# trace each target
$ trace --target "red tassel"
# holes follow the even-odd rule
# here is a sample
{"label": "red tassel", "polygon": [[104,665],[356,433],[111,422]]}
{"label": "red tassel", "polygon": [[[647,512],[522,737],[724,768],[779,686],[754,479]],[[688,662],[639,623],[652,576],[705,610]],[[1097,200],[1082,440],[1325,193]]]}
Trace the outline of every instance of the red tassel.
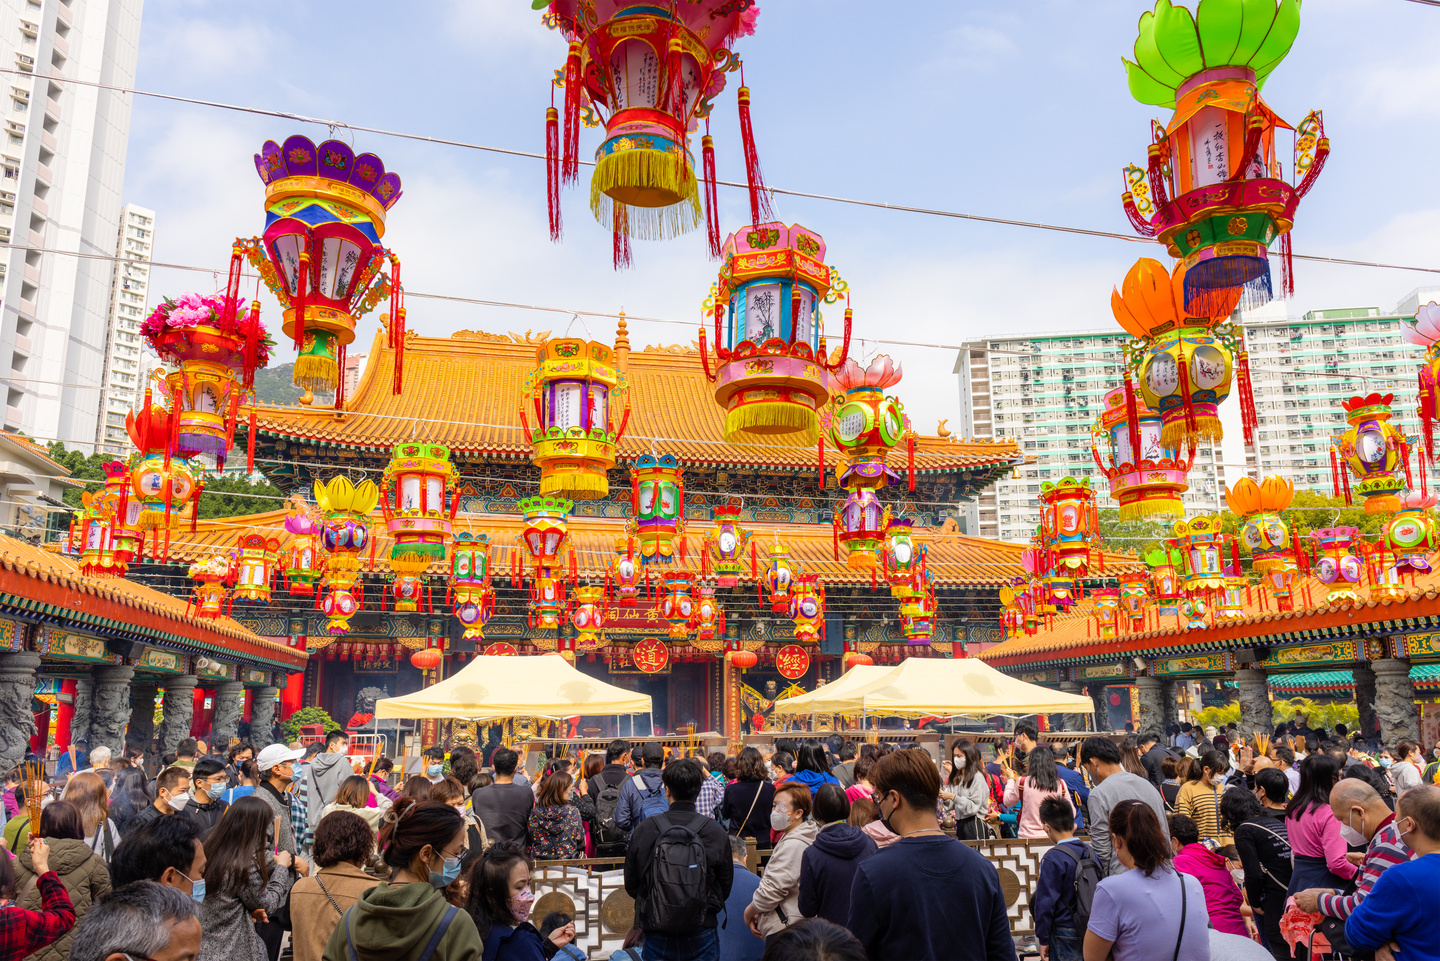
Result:
{"label": "red tassel", "polygon": [[400,307],[395,313],[393,325],[397,330],[392,388],[392,395],[399,395],[403,388],[403,376],[405,349],[406,327],[406,311],[405,307]]}
{"label": "red tassel", "polygon": [[1426,452],[1423,448],[1417,454],[1417,466],[1420,477],[1420,481],[1422,497],[1428,495],[1428,464]]}
{"label": "red tassel", "polygon": [[338,375],[335,395],[334,410],[344,411],[346,370],[346,345],[340,345],[337,350],[337,359]]}
{"label": "red tassel", "polygon": [[750,108],[750,92],[748,87],[743,85],[743,75],[742,84],[737,93],[740,129],[750,203],[751,222],[756,225],[768,222],[774,218],[769,196],[766,192],[755,143]]}
{"label": "red tassel", "polygon": [[1254,449],[1258,422],[1248,355],[1242,335],[1239,356],[1239,383],[1242,426],[1246,445]]}
{"label": "red tassel", "polygon": [[1230,543],[1232,564],[1234,569],[1233,576],[1240,576],[1241,572],[1240,558],[1238,540],[1231,538]]}
{"label": "red tassel", "polygon": [[255,453],[257,430],[257,412],[252,405],[249,417],[247,440],[247,473],[253,474],[255,467]]}
{"label": "red tassel", "polygon": [[752,580],[758,576],[757,553],[756,545],[752,542],[750,548],[750,566]]}
{"label": "red tassel", "polygon": [[825,444],[824,431],[819,432],[817,455],[817,487],[822,490],[825,488]]}
{"label": "red tassel", "polygon": [[1127,371],[1124,382],[1124,386],[1128,425],[1128,432],[1131,444],[1132,458],[1132,466],[1138,469],[1144,454],[1141,449],[1141,438],[1139,426],[1138,401],[1133,381],[1131,374]]}
{"label": "red tassel", "polygon": [[840,558],[839,551],[838,539],[839,523],[838,518],[832,525],[832,533],[834,558],[837,562]]}
{"label": "red tassel", "polygon": [[310,259],[308,238],[304,238],[304,247],[299,256],[299,264],[297,272],[297,287],[292,303],[294,314],[294,347],[297,352],[303,349],[306,301],[309,278]]}
{"label": "red tassel", "polygon": [[633,266],[633,260],[628,231],[628,211],[625,204],[613,202],[613,223],[612,234],[613,256],[613,265],[616,270],[627,269]]}
{"label": "red tassel", "polygon": [[373,574],[375,570],[374,561],[376,546],[378,542],[378,538],[372,530],[370,533],[370,547],[367,562],[367,569]]}
{"label": "red tassel", "polygon": [[709,133],[708,116],[706,122],[706,133],[702,139],[702,170],[704,182],[707,239],[709,252],[712,259],[720,258],[722,241],[719,224],[717,176],[713,140]]}
{"label": "red tassel", "polygon": [[547,202],[550,236],[551,242],[559,242],[562,237],[562,229],[560,199],[561,173],[559,112],[552,106],[546,109],[546,126],[545,130]]}
{"label": "red tassel", "polygon": [[1294,295],[1294,265],[1291,235],[1288,231],[1280,237],[1280,256],[1282,269],[1281,290],[1281,297],[1285,299]]}
{"label": "red tassel", "polygon": [[1338,498],[1341,494],[1340,467],[1339,467],[1337,450],[1333,445],[1330,449],[1330,455],[1332,470],[1332,483],[1334,496]]}
{"label": "red tassel", "polygon": [[1402,441],[1400,445],[1401,457],[1403,462],[1406,479],[1406,485],[1408,490],[1413,490],[1415,486],[1411,470],[1410,457],[1410,452],[1408,444]]}
{"label": "red tassel", "polygon": [[560,184],[572,184],[578,180],[578,145],[580,121],[580,109],[583,92],[580,74],[581,43],[573,40],[569,45],[565,69],[565,77],[563,150],[560,173]]}
{"label": "red tassel", "polygon": [[907,438],[907,458],[908,490],[911,492],[915,491],[915,439],[912,435]]}
{"label": "red tassel", "polygon": [[1425,451],[1432,461],[1434,456],[1434,433],[1433,429],[1434,411],[1434,381],[1428,367],[1422,367],[1418,375],[1418,410],[1422,423],[1422,433]]}
{"label": "red tassel", "polygon": [[1344,493],[1345,500],[1347,505],[1353,505],[1353,499],[1349,473],[1348,469],[1341,472],[1341,477]]}
{"label": "red tassel", "polygon": [[1189,371],[1189,358],[1184,355],[1182,339],[1179,360],[1177,367],[1180,391],[1182,396],[1187,430],[1193,434],[1197,432],[1197,425],[1191,390]]}

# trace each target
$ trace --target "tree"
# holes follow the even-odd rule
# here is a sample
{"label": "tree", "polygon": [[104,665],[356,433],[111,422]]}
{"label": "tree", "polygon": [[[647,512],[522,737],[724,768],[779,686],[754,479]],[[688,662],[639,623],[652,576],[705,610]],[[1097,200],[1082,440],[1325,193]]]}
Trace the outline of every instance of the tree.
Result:
{"label": "tree", "polygon": [[1108,550],[1141,556],[1162,546],[1164,541],[1174,537],[1173,520],[1145,518],[1132,521],[1120,521],[1118,508],[1102,508],[1099,512],[1099,530],[1101,539]]}
{"label": "tree", "polygon": [[282,722],[280,726],[283,739],[287,744],[295,740],[298,736],[300,726],[322,724],[326,734],[340,730],[341,726],[323,709],[319,707],[307,707],[296,712]]}
{"label": "tree", "polygon": [[[284,495],[281,490],[262,478],[259,482],[252,482],[248,476],[228,474],[205,478],[205,491],[200,498],[200,519],[230,517],[276,510],[283,506]],[[69,488],[63,496],[64,504],[76,510],[82,509],[81,493],[100,489],[105,478],[101,465],[120,459],[112,454],[92,454],[88,456],[67,448],[61,442],[53,442],[47,446],[49,456],[70,471],[73,480],[90,482],[84,488]]]}

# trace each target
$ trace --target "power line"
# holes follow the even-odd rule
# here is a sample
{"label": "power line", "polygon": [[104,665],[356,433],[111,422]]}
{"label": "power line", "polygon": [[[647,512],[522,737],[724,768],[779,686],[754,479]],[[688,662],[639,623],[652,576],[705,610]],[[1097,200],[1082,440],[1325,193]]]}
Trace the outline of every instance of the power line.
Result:
{"label": "power line", "polygon": [[[544,161],[547,157],[543,153],[491,146],[466,141],[354,124],[282,111],[237,105],[96,82],[34,73],[12,68],[0,68],[0,73],[81,85],[139,96],[324,126],[332,131],[339,128],[395,138]],[[1041,230],[1150,245],[1154,240],[1125,233],[945,210],[941,209],[825,194],[766,185],[769,193],[835,203],[974,222]],[[1435,273],[1440,273],[1440,267],[1418,267],[1327,256],[1293,253],[1293,259],[1329,264]],[[748,184],[717,179],[715,184],[748,191]],[[594,161],[580,160],[581,165],[594,166]]]}

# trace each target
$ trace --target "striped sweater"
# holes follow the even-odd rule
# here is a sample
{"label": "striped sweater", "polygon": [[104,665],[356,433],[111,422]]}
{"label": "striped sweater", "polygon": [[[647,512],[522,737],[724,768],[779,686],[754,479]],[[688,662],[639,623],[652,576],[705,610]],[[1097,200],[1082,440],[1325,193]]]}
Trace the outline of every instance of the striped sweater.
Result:
{"label": "striped sweater", "polygon": [[1369,842],[1355,892],[1349,895],[1325,894],[1318,897],[1318,910],[1323,914],[1343,920],[1347,919],[1354,910],[1368,895],[1382,872],[1395,864],[1410,860],[1413,854],[1401,838],[1395,827],[1395,819],[1392,813]]}

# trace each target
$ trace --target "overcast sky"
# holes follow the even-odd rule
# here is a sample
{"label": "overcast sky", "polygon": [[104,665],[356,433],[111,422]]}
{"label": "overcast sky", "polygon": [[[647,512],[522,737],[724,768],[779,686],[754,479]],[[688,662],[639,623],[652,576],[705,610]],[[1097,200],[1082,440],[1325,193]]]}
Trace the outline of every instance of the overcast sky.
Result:
{"label": "overcast sky", "polygon": [[[849,0],[766,0],[754,35],[736,44],[751,88],[757,144],[771,185],[836,196],[1122,232],[1130,229],[1119,202],[1122,166],[1144,161],[1150,120],[1163,112],[1130,99],[1121,66],[1146,3],[1129,0],[860,3]],[[138,88],[519,150],[543,151],[543,113],[566,47],[524,0],[419,0],[404,5],[356,0],[265,5],[173,0],[145,5]],[[1137,256],[1162,256],[1161,247],[781,196],[777,214],[823,234],[833,263],[851,285],[861,354],[891,353],[907,371],[898,391],[920,430],[932,433],[940,417],[959,423],[953,350],[877,347],[865,337],[947,344],[998,332],[1109,328],[1109,293]],[[610,236],[589,215],[587,183],[564,195],[564,243],[547,240],[543,164],[538,160],[343,131],[358,152],[375,151],[404,181],[404,195],[391,212],[385,243],[400,254],[410,291],[672,318],[692,325],[632,324],[633,344],[690,342],[717,265],[704,254],[703,230],[672,242],[635,244],[635,269],[613,272]],[[1308,0],[1296,46],[1265,87],[1268,104],[1291,123],[1322,107],[1333,154],[1296,218],[1296,252],[1440,267],[1436,162],[1440,109],[1440,9],[1403,0]],[[133,111],[124,199],[157,210],[156,260],[216,267],[219,280],[162,269],[152,289],[169,294],[221,286],[231,239],[263,227],[263,193],[251,160],[262,142],[300,132],[320,141],[326,127],[137,96]],[[1361,304],[1389,309],[1414,287],[1435,284],[1440,274],[1299,263],[1292,312]],[[457,329],[562,331],[566,315],[412,300],[408,325],[424,334],[444,336]],[[743,180],[733,85],[717,99],[713,123],[721,179]],[[743,191],[721,188],[722,231],[735,230],[749,219]],[[591,318],[572,327],[609,342],[614,325]],[[601,130],[582,130],[582,156],[599,146]],[[365,350],[375,327],[371,319],[356,345]],[[839,310],[826,318],[838,336]]]}

